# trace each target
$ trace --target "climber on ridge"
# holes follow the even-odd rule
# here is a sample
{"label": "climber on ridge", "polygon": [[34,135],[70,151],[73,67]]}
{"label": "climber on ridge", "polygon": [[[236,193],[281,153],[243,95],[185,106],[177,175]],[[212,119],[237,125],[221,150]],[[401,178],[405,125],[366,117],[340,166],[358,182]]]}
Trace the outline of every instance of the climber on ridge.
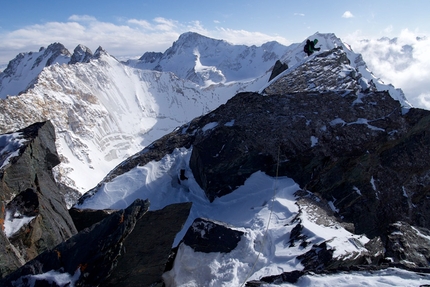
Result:
{"label": "climber on ridge", "polygon": [[314,41],[310,41],[308,38],[307,41],[304,47],[304,51],[309,57],[314,51],[318,51],[321,49],[319,48],[315,48],[315,46],[318,42],[317,38],[316,40],[315,38]]}

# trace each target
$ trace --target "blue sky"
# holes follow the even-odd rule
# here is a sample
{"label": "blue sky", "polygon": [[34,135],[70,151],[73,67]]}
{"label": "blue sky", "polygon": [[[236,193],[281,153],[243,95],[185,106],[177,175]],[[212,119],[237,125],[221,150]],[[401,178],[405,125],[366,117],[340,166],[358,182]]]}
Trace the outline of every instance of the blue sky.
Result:
{"label": "blue sky", "polygon": [[[45,47],[54,42],[62,42],[71,52],[80,43],[95,51],[99,45],[119,59],[137,57],[148,51],[164,52],[184,32],[193,31],[212,38],[222,39],[234,44],[258,45],[274,40],[286,45],[302,41],[316,32],[334,33],[340,38],[351,45],[354,50],[361,53],[368,64],[380,66],[374,68],[386,80],[397,86],[411,85],[415,90],[425,84],[430,75],[419,71],[425,69],[430,70],[427,54],[430,49],[430,0],[380,0],[332,1],[238,0],[197,1],[193,0],[126,0],[122,1],[76,0],[72,1],[52,0],[5,0],[0,3],[0,70],[20,52],[38,51],[41,46]],[[398,43],[382,46],[376,40],[382,37],[399,38]],[[428,105],[430,109],[430,83],[419,91],[413,91],[428,98]],[[405,56],[401,49],[406,43],[414,48],[411,58]],[[388,63],[399,60],[409,63],[409,70],[399,70],[397,63]],[[372,47],[383,49],[381,53],[373,53]],[[370,39],[366,46],[361,43],[361,39]],[[393,51],[399,54],[394,58],[390,56]],[[416,37],[427,40],[417,42]],[[413,80],[410,75],[416,75]]]}

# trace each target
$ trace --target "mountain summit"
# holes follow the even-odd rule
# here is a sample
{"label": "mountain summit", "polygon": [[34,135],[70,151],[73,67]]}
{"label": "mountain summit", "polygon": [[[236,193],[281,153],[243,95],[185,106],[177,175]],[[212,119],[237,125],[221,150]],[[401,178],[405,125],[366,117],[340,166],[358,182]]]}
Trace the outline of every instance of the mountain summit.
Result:
{"label": "mountain summit", "polygon": [[141,69],[148,69],[160,71],[169,71],[174,73],[181,78],[193,81],[201,86],[208,86],[212,84],[226,83],[238,81],[244,81],[260,77],[272,67],[275,61],[285,54],[286,47],[276,42],[269,42],[259,47],[253,46],[249,47],[244,45],[233,45],[225,41],[212,39],[193,32],[189,32],[181,35],[177,41],[168,49],[163,53],[156,54],[152,53],[145,53],[138,61],[130,60],[125,63],[133,67]]}

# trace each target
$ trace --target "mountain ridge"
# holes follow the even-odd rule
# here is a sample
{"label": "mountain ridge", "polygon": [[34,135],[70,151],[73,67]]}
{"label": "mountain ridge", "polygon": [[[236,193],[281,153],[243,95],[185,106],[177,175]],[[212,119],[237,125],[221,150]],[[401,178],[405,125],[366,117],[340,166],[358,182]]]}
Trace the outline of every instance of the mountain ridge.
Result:
{"label": "mountain ridge", "polygon": [[[57,181],[84,192],[95,186],[114,166],[164,134],[200,115],[204,114],[218,107],[238,92],[249,91],[261,91],[266,87],[272,67],[278,57],[291,67],[283,73],[290,73],[298,66],[311,59],[305,56],[300,43],[286,47],[274,42],[267,43],[259,47],[229,44],[225,41],[212,39],[193,33],[183,34],[164,54],[150,53],[145,63],[150,63],[155,70],[157,65],[166,63],[165,72],[153,71],[132,68],[120,62],[100,47],[93,53],[86,47],[78,45],[66,64],[40,67],[41,72],[31,80],[32,85],[18,97],[12,96],[2,101],[1,123],[0,130],[4,132],[25,127],[33,122],[50,119],[56,127],[58,139],[57,148],[63,161],[55,170]],[[367,84],[371,78],[379,90],[390,89],[390,94],[397,95],[400,101],[404,101],[399,91],[383,84],[366,70],[365,64],[359,56],[344,48],[350,60],[351,70],[355,70]],[[323,51],[338,47],[347,47],[333,34],[316,34],[310,37],[319,38]],[[208,80],[212,85],[197,85],[193,80],[202,83],[203,79],[210,79],[214,75],[221,77],[218,82]],[[230,82],[229,73],[234,74],[232,68],[238,68],[239,81]],[[250,79],[248,74],[239,75],[244,69],[253,71],[255,78]],[[82,180],[87,173],[93,173],[92,179]],[[198,44],[184,42],[190,39],[198,39]],[[160,62],[154,61],[154,55],[161,55]],[[200,55],[200,63],[196,62],[196,49]],[[258,69],[248,69],[251,61]],[[0,88],[6,88],[4,78]],[[212,65],[220,59],[220,66]],[[180,73],[191,80],[179,77]],[[178,49],[184,46],[188,49]],[[184,54],[188,60],[184,61]],[[221,57],[228,57],[221,61]]]}
{"label": "mountain ridge", "polygon": [[[84,163],[98,171],[101,163],[115,160],[119,162],[96,186],[83,195],[73,209],[81,222],[90,217],[85,228],[68,242],[90,235],[91,230],[115,230],[116,235],[103,238],[103,244],[81,246],[84,250],[97,250],[96,246],[109,245],[107,250],[83,259],[59,254],[78,254],[71,244],[59,244],[25,265],[4,280],[36,280],[53,272],[66,276],[69,284],[97,278],[97,282],[106,282],[106,274],[116,274],[112,284],[130,270],[130,262],[136,262],[135,270],[142,270],[152,255],[144,256],[136,243],[148,232],[133,226],[140,216],[133,216],[135,207],[157,213],[173,208],[166,216],[175,219],[175,209],[182,204],[183,221],[175,224],[175,230],[163,248],[172,248],[168,264],[165,257],[157,264],[159,273],[154,274],[154,282],[171,286],[243,285],[260,286],[270,283],[282,284],[288,282],[302,284],[317,274],[340,273],[346,270],[381,270],[377,274],[396,272],[417,283],[420,279],[417,274],[406,270],[427,272],[430,255],[428,193],[430,167],[428,154],[430,111],[412,108],[401,91],[383,83],[368,71],[362,58],[333,34],[317,34],[310,36],[319,40],[322,50],[310,56],[304,55],[302,42],[288,47],[279,60],[289,67],[269,81],[271,70],[261,66],[261,75],[249,81],[245,75],[242,82],[223,82],[201,85],[176,75],[184,70],[188,76],[219,75],[221,70],[207,62],[201,46],[188,46],[168,55],[173,67],[184,60],[179,51],[187,51],[188,67],[163,72],[130,68],[99,48],[88,62],[89,51],[79,46],[76,57],[83,60],[74,64],[54,65],[43,68],[32,88],[18,96],[9,97],[1,108],[2,121],[12,125],[34,119],[27,111],[43,110],[41,117],[58,114],[52,121],[56,128],[59,153],[63,162],[77,157],[79,161],[68,163],[75,168]],[[194,33],[190,33],[181,38],[218,43]],[[240,47],[232,57],[252,52],[254,48]],[[131,237],[126,251],[122,249],[121,240],[130,233]],[[78,180],[95,174],[89,170],[81,170]],[[256,53],[254,60],[265,64],[264,53]],[[151,129],[162,134],[151,141],[148,135]],[[152,61],[161,54],[145,54],[144,60]],[[152,234],[148,242],[156,243],[158,234]],[[423,274],[421,282],[430,283],[430,277]],[[102,220],[89,228],[90,222],[97,221],[94,214]],[[95,258],[101,263],[85,266]]]}

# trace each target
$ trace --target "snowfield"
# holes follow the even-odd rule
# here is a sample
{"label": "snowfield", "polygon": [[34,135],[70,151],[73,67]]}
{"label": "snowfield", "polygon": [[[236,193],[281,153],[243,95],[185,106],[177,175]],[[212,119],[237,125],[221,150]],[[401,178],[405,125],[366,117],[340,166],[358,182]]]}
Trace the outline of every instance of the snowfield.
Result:
{"label": "snowfield", "polygon": [[[362,246],[370,240],[366,236],[352,234],[334,221],[329,221],[324,225],[320,225],[315,222],[317,218],[307,206],[299,207],[295,194],[300,188],[292,179],[284,177],[275,178],[268,176],[262,172],[256,172],[241,186],[233,192],[210,203],[195,180],[188,164],[191,154],[191,149],[181,148],[157,162],[153,161],[143,166],[139,166],[109,182],[103,184],[95,195],[76,207],[97,209],[112,208],[118,209],[126,207],[138,198],[150,200],[152,210],[160,209],[170,204],[182,202],[193,202],[190,215],[183,229],[177,236],[172,247],[178,245],[195,218],[208,218],[226,223],[245,233],[235,250],[229,253],[206,253],[196,252],[185,244],[180,244],[173,269],[165,273],[163,277],[168,286],[240,286],[247,281],[284,272],[304,269],[297,257],[310,249],[312,245],[326,242],[334,251],[334,258],[354,253],[358,254],[364,250]],[[403,283],[421,281],[430,283],[430,276],[423,276],[400,270],[392,269],[374,273],[352,273],[347,275],[313,276],[303,276],[296,286],[361,286],[347,284],[365,283],[371,286],[409,286]],[[299,219],[303,227],[302,234],[307,235],[307,241],[311,243],[305,248],[298,245],[290,247],[290,233]],[[185,169],[187,180],[179,181],[180,169]],[[395,280],[396,276],[402,276],[402,280]],[[385,285],[378,284],[390,281]],[[388,285],[393,283],[401,285]]]}

